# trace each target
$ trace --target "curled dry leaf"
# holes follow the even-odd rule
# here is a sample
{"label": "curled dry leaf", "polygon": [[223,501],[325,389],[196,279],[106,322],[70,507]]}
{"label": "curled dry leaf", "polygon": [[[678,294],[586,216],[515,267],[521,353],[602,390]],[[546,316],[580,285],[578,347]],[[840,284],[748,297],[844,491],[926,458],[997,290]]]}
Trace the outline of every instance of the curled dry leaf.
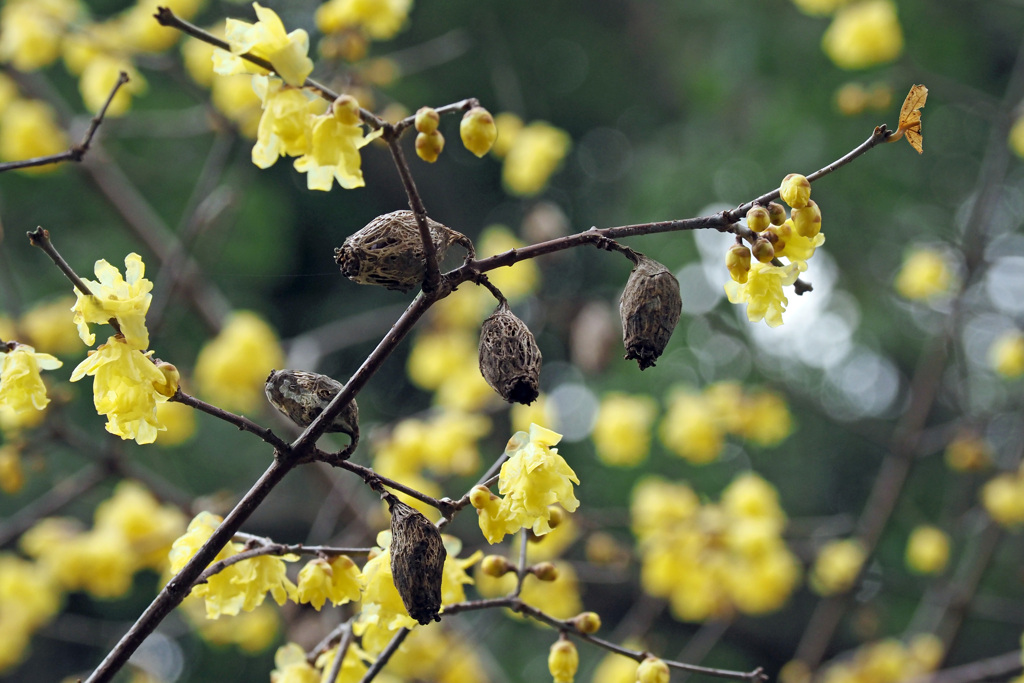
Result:
{"label": "curled dry leaf", "polygon": [[926,86],[918,84],[912,86],[902,106],[897,131],[889,138],[888,142],[894,142],[905,136],[908,142],[919,154],[923,152],[923,140],[920,109],[925,106],[928,90]]}

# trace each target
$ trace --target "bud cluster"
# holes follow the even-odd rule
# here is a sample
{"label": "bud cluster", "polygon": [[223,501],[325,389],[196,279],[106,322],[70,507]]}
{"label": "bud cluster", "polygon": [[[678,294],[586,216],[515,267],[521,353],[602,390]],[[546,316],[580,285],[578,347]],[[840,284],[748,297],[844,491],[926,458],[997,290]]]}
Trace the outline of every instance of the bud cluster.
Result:
{"label": "bud cluster", "polygon": [[[474,106],[465,113],[460,124],[460,136],[466,149],[478,157],[484,156],[492,148],[498,133],[494,118],[484,107]],[[415,142],[416,153],[423,160],[429,163],[436,162],[444,148],[445,140],[439,129],[440,115],[436,110],[430,107],[422,107],[415,113],[414,126],[418,132]]]}

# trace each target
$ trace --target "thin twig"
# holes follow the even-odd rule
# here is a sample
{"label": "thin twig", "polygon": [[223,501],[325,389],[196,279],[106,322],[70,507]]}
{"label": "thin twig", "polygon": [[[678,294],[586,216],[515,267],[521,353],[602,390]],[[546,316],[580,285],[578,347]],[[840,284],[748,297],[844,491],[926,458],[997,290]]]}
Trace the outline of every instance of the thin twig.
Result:
{"label": "thin twig", "polygon": [[395,635],[384,649],[378,654],[377,658],[367,670],[359,683],[370,683],[384,667],[401,645],[410,632],[408,628],[401,628]]}
{"label": "thin twig", "polygon": [[270,428],[262,426],[243,416],[237,415],[201,400],[186,393],[179,387],[176,393],[168,400],[184,404],[218,418],[235,426],[241,431],[246,431],[254,434],[273,447],[278,451],[283,453],[289,450],[288,444],[274,433]]}
{"label": "thin twig", "polygon": [[327,546],[306,546],[302,544],[286,544],[269,542],[256,547],[248,548],[236,554],[214,563],[205,569],[195,581],[194,585],[205,583],[213,576],[233,565],[246,560],[263,556],[282,556],[291,554],[300,555],[336,556],[345,555],[362,555],[371,553],[375,548],[350,548]]}
{"label": "thin twig", "polygon": [[68,161],[81,162],[88,151],[93,138],[104,119],[107,110],[119,89],[130,80],[128,75],[122,71],[101,108],[91,120],[85,135],[80,143],[71,147],[64,152],[23,160],[0,163],[0,172],[24,168],[33,167]]}

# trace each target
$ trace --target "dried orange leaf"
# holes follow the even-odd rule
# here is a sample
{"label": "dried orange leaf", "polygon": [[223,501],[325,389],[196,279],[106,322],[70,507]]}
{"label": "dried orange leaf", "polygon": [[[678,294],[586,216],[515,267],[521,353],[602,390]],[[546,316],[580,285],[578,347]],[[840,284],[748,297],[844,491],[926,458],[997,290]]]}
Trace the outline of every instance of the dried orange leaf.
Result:
{"label": "dried orange leaf", "polygon": [[912,147],[919,153],[923,153],[923,141],[920,109],[925,106],[928,90],[924,85],[913,85],[901,108],[898,130],[889,138],[890,143],[905,136]]}

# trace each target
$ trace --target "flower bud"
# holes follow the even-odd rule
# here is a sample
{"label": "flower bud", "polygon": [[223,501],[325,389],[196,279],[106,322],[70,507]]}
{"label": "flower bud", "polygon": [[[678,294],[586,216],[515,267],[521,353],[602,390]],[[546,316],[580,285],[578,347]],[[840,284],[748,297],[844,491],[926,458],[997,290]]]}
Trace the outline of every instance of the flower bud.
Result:
{"label": "flower bud", "polygon": [[566,514],[563,508],[559,505],[550,505],[548,507],[549,513],[548,524],[551,529],[553,529],[560,525],[565,518]]}
{"label": "flower bud", "polygon": [[162,373],[164,380],[160,386],[153,385],[157,392],[168,398],[173,397],[177,392],[180,380],[180,373],[173,364],[159,360],[156,364],[157,369]]}
{"label": "flower bud", "polygon": [[669,668],[665,662],[658,658],[649,656],[637,667],[637,683],[669,683],[670,677],[670,673]]}
{"label": "flower bud", "polygon": [[500,578],[514,568],[513,566],[505,557],[497,555],[489,555],[484,557],[481,563],[481,571],[486,575],[496,578]]}
{"label": "flower bud", "polygon": [[786,211],[784,207],[777,202],[771,202],[768,206],[770,221],[773,225],[781,225],[787,218]]}
{"label": "flower bud", "polygon": [[734,243],[727,252],[726,259],[726,266],[733,280],[740,284],[746,284],[751,263],[751,252],[745,245]]}
{"label": "flower bud", "polygon": [[484,156],[491,148],[497,137],[497,128],[493,116],[485,108],[477,106],[469,110],[464,116],[460,124],[460,133],[464,146],[478,157]]}
{"label": "flower bud", "polygon": [[473,487],[470,493],[470,502],[473,507],[477,509],[485,509],[490,500],[496,498],[486,486],[478,485]]}
{"label": "flower bud", "polygon": [[784,179],[780,187],[780,194],[782,199],[793,208],[801,208],[806,206],[810,197],[811,188],[810,183],[805,176],[798,174],[789,174]]}
{"label": "flower bud", "polygon": [[820,232],[821,226],[821,213],[819,207],[813,200],[809,200],[805,207],[793,209],[791,213],[792,220],[797,233],[803,237],[812,238]]}
{"label": "flower bud", "polygon": [[440,131],[436,130],[430,133],[419,133],[415,140],[415,147],[417,155],[423,160],[429,163],[435,163],[444,147],[444,138]]}
{"label": "flower bud", "polygon": [[410,616],[421,624],[440,621],[438,614],[441,604],[441,586],[446,552],[438,528],[420,512],[398,500],[394,495],[387,494],[386,498],[391,514],[391,527],[392,539],[390,547],[391,567],[394,583]]}
{"label": "flower bud", "polygon": [[[347,238],[341,248],[335,249],[335,260],[344,276],[357,283],[380,285],[392,290],[407,291],[421,284],[425,275],[425,263],[422,240],[414,213],[408,210],[401,210],[377,217],[363,228]],[[435,248],[437,262],[441,261],[451,244],[465,239],[461,234],[427,217],[428,228]]]}
{"label": "flower bud", "polygon": [[430,134],[437,130],[440,120],[440,116],[436,110],[430,107],[422,107],[416,112],[414,124],[415,128],[419,133]]}
{"label": "flower bud", "polygon": [[542,562],[530,567],[528,571],[536,576],[540,581],[554,581],[558,578],[559,572],[553,563],[549,562]]}
{"label": "flower bud", "polygon": [[549,652],[548,664],[554,683],[572,683],[578,669],[579,659],[576,646],[569,640],[560,637],[552,646]]}
{"label": "flower bud", "polygon": [[774,252],[775,257],[781,257],[785,255],[786,246],[793,234],[792,221],[788,220],[779,226],[771,226],[763,235],[771,242]]}
{"label": "flower bud", "polygon": [[775,251],[772,244],[765,236],[759,236],[755,241],[752,247],[752,254],[760,263],[769,263],[775,256]]}
{"label": "flower bud", "polygon": [[601,621],[600,617],[597,613],[588,611],[577,615],[573,620],[574,625],[579,632],[586,634],[592,634],[597,632],[601,626]]}
{"label": "flower bud", "polygon": [[346,94],[342,94],[332,103],[332,114],[339,122],[348,125],[354,125],[361,122],[360,113],[360,107],[358,101],[353,96]]}
{"label": "flower bud", "polygon": [[508,303],[503,301],[482,325],[479,346],[479,366],[484,379],[505,401],[529,405],[539,396],[539,379],[542,357],[533,335],[525,324],[509,310]]}
{"label": "flower bud", "polygon": [[620,316],[623,326],[623,340],[626,351],[625,360],[636,359],[641,370],[653,366],[664,350],[680,317],[682,302],[678,281],[665,266],[639,253],[635,266],[631,273],[620,299]]}
{"label": "flower bud", "polygon": [[767,228],[771,221],[769,212],[764,206],[754,205],[746,214],[747,227],[755,232],[761,232]]}

